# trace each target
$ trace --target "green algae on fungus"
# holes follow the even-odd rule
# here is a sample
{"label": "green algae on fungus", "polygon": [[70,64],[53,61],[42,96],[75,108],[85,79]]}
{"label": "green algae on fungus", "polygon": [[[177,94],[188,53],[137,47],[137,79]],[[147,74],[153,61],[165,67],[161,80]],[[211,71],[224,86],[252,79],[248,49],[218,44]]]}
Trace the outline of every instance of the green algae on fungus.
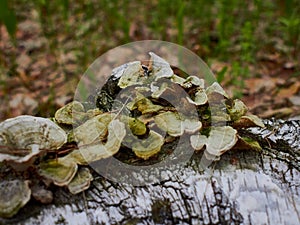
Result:
{"label": "green algae on fungus", "polygon": [[74,102],[71,102],[57,110],[55,114],[55,119],[58,123],[70,125],[74,124],[83,120],[85,116],[85,110],[83,106],[80,102],[76,101],[72,101]]}
{"label": "green algae on fungus", "polygon": [[141,94],[140,93],[136,93],[136,97],[133,101],[128,103],[127,106],[128,109],[131,110],[137,109],[139,111],[143,114],[158,112],[159,110],[163,109],[163,107],[159,105],[153,104],[151,100],[145,97]]}
{"label": "green algae on fungus", "polygon": [[248,137],[241,137],[240,135],[237,143],[236,146],[233,147],[241,150],[252,150],[261,151],[262,149],[262,148],[258,142]]}
{"label": "green algae on fungus", "polygon": [[78,168],[76,162],[69,160],[65,158],[60,158],[56,159],[51,159],[43,162],[39,164],[39,168],[38,173],[47,180],[45,181],[48,182],[53,182],[55,185],[60,186],[64,186],[66,185],[72,180],[76,173]]}
{"label": "green algae on fungus", "polygon": [[140,140],[133,143],[132,150],[135,154],[137,156],[144,159],[145,160],[149,159],[152,156],[156,154],[160,151],[162,146],[164,143],[164,138],[158,133],[154,131],[150,130],[149,135],[146,139],[140,139]]}
{"label": "green algae on fungus", "polygon": [[124,124],[125,122],[126,128],[130,128],[129,129],[132,133],[133,134],[138,136],[146,134],[147,130],[147,128],[145,124],[140,120],[138,118],[134,118],[127,116],[123,116],[122,115],[121,120]]}
{"label": "green algae on fungus", "polygon": [[235,121],[239,119],[247,113],[248,109],[246,105],[240,100],[238,99],[236,99],[232,101],[230,105],[226,105],[227,109],[228,112],[231,118],[231,120]]}

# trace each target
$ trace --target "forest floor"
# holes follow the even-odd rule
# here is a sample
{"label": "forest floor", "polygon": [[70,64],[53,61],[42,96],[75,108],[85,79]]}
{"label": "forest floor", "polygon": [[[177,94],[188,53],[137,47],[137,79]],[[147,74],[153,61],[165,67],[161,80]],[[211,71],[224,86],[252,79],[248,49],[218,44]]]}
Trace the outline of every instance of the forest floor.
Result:
{"label": "forest floor", "polygon": [[[18,21],[14,41],[7,31],[5,25],[0,25],[0,121],[10,117],[26,114],[42,116],[53,116],[55,111],[63,105],[72,100],[78,82],[88,67],[96,58],[110,49],[132,41],[152,39],[157,39],[174,42],[190,49],[201,57],[209,66],[216,75],[217,79],[231,96],[241,98],[249,108],[251,112],[263,118],[273,117],[286,119],[300,115],[300,56],[299,52],[300,32],[295,34],[291,39],[286,38],[291,32],[275,23],[273,31],[265,31],[275,17],[288,18],[285,13],[280,11],[280,6],[260,6],[271,10],[275,7],[277,11],[271,15],[266,12],[247,24],[250,28],[240,25],[243,21],[238,22],[235,29],[242,29],[241,33],[236,33],[232,30],[233,37],[229,39],[230,43],[224,46],[228,51],[221,48],[226,42],[226,35],[222,37],[222,30],[230,29],[230,22],[235,25],[235,21],[228,21],[219,28],[226,16],[213,19],[215,11],[221,13],[225,5],[207,6],[212,8],[206,28],[195,28],[194,24],[201,23],[194,18],[186,17],[175,9],[175,18],[162,18],[166,24],[159,26],[153,18],[163,16],[159,12],[169,10],[166,5],[160,6],[158,2],[146,4],[142,9],[146,14],[148,8],[157,7],[158,14],[129,15],[127,22],[125,14],[137,5],[142,8],[139,3],[130,3],[128,7],[110,16],[119,5],[114,0],[111,6],[82,5],[84,9],[80,10],[80,1],[76,1],[69,11],[67,16],[62,16],[66,10],[59,5],[55,6],[31,4],[26,4],[20,0],[21,4],[17,4],[10,6],[15,10]],[[262,9],[250,4],[248,16],[253,14]],[[193,5],[183,5],[186,13],[192,9]],[[276,36],[285,29],[288,33]],[[203,37],[197,37],[204,32],[208,33]],[[98,9],[105,6],[104,12]],[[87,19],[85,12],[89,12]],[[228,17],[235,17],[234,13]]]}

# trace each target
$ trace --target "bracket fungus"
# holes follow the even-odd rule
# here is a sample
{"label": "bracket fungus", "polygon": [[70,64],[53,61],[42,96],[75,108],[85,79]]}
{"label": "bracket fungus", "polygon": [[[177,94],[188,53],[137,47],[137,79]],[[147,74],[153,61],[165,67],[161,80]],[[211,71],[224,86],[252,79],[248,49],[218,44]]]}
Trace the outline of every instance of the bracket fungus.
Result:
{"label": "bracket fungus", "polygon": [[207,95],[211,95],[215,93],[221,94],[219,95],[226,97],[224,98],[229,98],[229,96],[228,95],[220,85],[219,83],[215,82],[213,84],[208,87],[207,86],[206,93]]}
{"label": "bracket fungus", "polygon": [[203,135],[192,135],[190,139],[192,147],[196,150],[200,150],[205,144],[206,146],[206,151],[211,155],[217,157],[221,156],[224,153],[232,148],[236,143],[238,139],[236,130],[229,126],[225,126],[223,127],[212,127],[210,131],[209,136],[207,137]]}
{"label": "bracket fungus", "polygon": [[187,99],[189,102],[198,106],[200,105],[204,105],[208,102],[208,98],[206,94],[204,88],[203,90],[202,88],[198,90],[195,94],[194,100],[193,100],[189,97],[187,97]]}
{"label": "bracket fungus", "polygon": [[238,141],[236,145],[237,145],[238,149],[245,150],[252,150],[261,151],[262,149],[262,148],[257,141],[256,141],[249,137],[245,137],[239,136]]}
{"label": "bracket fungus", "polygon": [[110,113],[105,113],[98,115],[88,120],[84,123],[78,127],[74,128],[74,135],[75,139],[79,144],[80,145],[85,145],[90,144],[97,140],[102,140],[106,137],[108,128],[107,129],[108,125],[111,121],[115,115],[116,114]]}
{"label": "bracket fungus", "polygon": [[171,136],[176,137],[180,136],[185,132],[190,133],[194,133],[202,128],[202,123],[198,120],[189,119],[185,119],[181,118],[179,114],[174,112],[167,111],[159,114],[154,117],[155,124],[161,129],[165,131]]}
{"label": "bracket fungus", "polygon": [[142,79],[143,81],[143,69],[140,61],[136,61],[126,64],[128,65],[124,68],[120,68],[120,70],[116,76],[120,76],[120,78],[118,82],[118,86],[121,88],[125,88],[132,85],[143,84]]}
{"label": "bracket fungus", "polygon": [[134,135],[140,136],[146,134],[147,130],[147,128],[145,124],[139,119],[138,118],[134,118],[127,116],[122,116],[120,120],[126,125],[126,128],[129,128],[130,132]]}
{"label": "bracket fungus", "polygon": [[233,122],[237,120],[246,114],[248,110],[247,106],[240,100],[238,99],[234,99],[236,100],[233,100],[231,105],[225,105],[227,106],[227,110]]}
{"label": "bracket fungus", "polygon": [[[195,76],[189,76],[184,71],[180,77],[168,62],[151,51],[149,65],[142,65],[141,61],[130,62],[113,69],[107,85],[100,92],[96,91],[96,96],[92,95],[83,103],[76,101],[70,103],[57,110],[55,114],[55,122],[44,118],[29,116],[21,116],[0,122],[0,143],[1,147],[0,162],[7,162],[16,170],[25,170],[30,166],[34,166],[35,171],[46,185],[52,183],[58,186],[66,186],[73,195],[88,189],[93,178],[88,167],[89,163],[113,156],[122,148],[130,146],[133,153],[138,157],[147,160],[161,151],[164,147],[171,146],[181,135],[189,138],[192,148],[199,150],[206,146],[204,154],[208,159],[214,160],[219,159],[222,154],[237,145],[237,141],[248,149],[260,150],[259,143],[254,140],[239,136],[241,129],[256,126],[264,127],[262,121],[254,115],[246,115],[248,109],[241,100],[231,100],[221,86],[216,81],[208,87],[204,80]],[[10,181],[0,181],[0,217],[11,217],[30,200],[31,191],[27,181],[17,179]],[[50,194],[48,199],[40,199],[40,195],[32,195],[44,203],[52,201],[50,190],[45,190],[41,193],[45,196]],[[67,141],[67,135],[64,129],[69,132],[69,145],[64,145]],[[115,100],[116,95],[122,100],[127,99],[125,103]],[[196,109],[196,116],[192,116],[191,109]],[[73,149],[75,140],[79,149]],[[125,151],[119,151],[120,155],[129,153]],[[180,106],[181,112],[177,110],[176,106]],[[55,150],[55,159],[51,150]],[[168,135],[162,136],[165,131]],[[39,160],[34,160],[39,156]],[[125,92],[126,87],[129,91]]]}
{"label": "bracket fungus", "polygon": [[211,102],[215,101],[215,97],[218,103],[220,100],[220,98],[216,98],[215,96],[220,94],[221,98],[228,98],[228,96],[227,94],[221,86],[216,82],[209,86],[205,89],[204,86],[204,80],[200,79],[199,80],[197,90],[194,95],[193,100],[191,97],[187,97],[187,100],[191,103],[197,106],[201,106],[206,104],[210,100]]}
{"label": "bracket fungus", "polygon": [[85,123],[78,127],[74,129],[74,136],[76,141],[80,144],[89,144],[94,142],[95,140],[104,138],[107,132],[107,127],[104,123],[98,122],[100,121],[96,118],[92,118],[92,119],[86,121]]}
{"label": "bracket fungus", "polygon": [[29,181],[25,181],[17,179],[15,180],[2,180],[0,183],[0,216],[3,217],[8,218],[13,216],[30,200],[31,192],[30,188],[29,187]]}
{"label": "bracket fungus", "polygon": [[59,149],[62,145],[66,143],[67,137],[65,131],[56,124],[50,120],[45,118],[23,115],[25,116],[19,116],[14,118],[8,119],[0,123],[0,145],[8,148],[7,152],[0,154],[0,162],[5,161],[11,162],[11,165],[18,169],[22,170],[27,167],[26,163],[30,165],[34,157],[35,156],[41,153],[41,150],[52,150]]}
{"label": "bracket fungus", "polygon": [[185,80],[182,85],[185,88],[189,88],[193,86],[191,85],[193,85],[200,88],[204,88],[204,83],[205,83],[203,79],[201,79],[196,76],[188,76]]}
{"label": "bracket fungus", "polygon": [[191,146],[196,150],[200,150],[206,145],[208,141],[206,136],[205,135],[201,135],[199,134],[197,135],[192,135],[190,138]]}
{"label": "bracket fungus", "polygon": [[240,117],[237,121],[234,121],[233,126],[233,127],[238,128],[243,128],[256,127],[260,127],[264,128],[265,126],[261,119],[255,115],[251,114],[247,115],[245,115]]}
{"label": "bracket fungus", "polygon": [[81,154],[82,154],[84,159],[89,163],[89,162],[93,162],[104,158],[107,158],[113,155],[119,151],[122,141],[126,134],[126,131],[124,123],[123,123],[118,120],[113,120],[109,123],[108,128],[108,133],[107,140],[105,144],[100,143],[96,143],[87,145],[79,145]]}
{"label": "bracket fungus", "polygon": [[93,179],[93,177],[88,168],[80,168],[80,169],[75,176],[67,186],[70,192],[75,195],[89,188],[90,184]]}
{"label": "bracket fungus", "polygon": [[229,126],[225,126],[223,127],[212,127],[209,135],[208,140],[206,147],[206,150],[211,154],[217,156],[219,156],[225,152],[231,149],[236,143],[238,139],[237,136],[237,131],[231,127]]}
{"label": "bracket fungus", "polygon": [[139,111],[143,114],[150,113],[158,112],[159,110],[163,109],[163,107],[159,105],[153,104],[151,100],[145,97],[141,94],[140,93],[136,93],[136,97],[133,101],[128,103],[127,106],[128,109],[131,110],[137,109]]}
{"label": "bracket fungus", "polygon": [[172,82],[180,85],[183,86],[184,82],[185,84],[186,79],[179,76],[175,74],[173,74],[170,79]]}
{"label": "bracket fungus", "polygon": [[61,157],[67,160],[72,161],[78,164],[79,165],[88,165],[88,163],[84,158],[80,151],[80,150],[75,149],[77,150],[74,150],[70,153],[63,157]]}
{"label": "bracket fungus", "polygon": [[164,82],[160,84],[152,83],[151,83],[150,87],[151,85],[151,93],[152,91],[151,97],[155,98],[159,98],[162,94],[170,88],[168,83],[166,82]]}
{"label": "bracket fungus", "polygon": [[193,85],[200,88],[204,88],[205,84],[205,83],[204,79],[201,79],[196,76],[188,76],[187,78],[183,78],[175,74],[173,74],[170,79],[172,82],[180,85],[185,88],[191,88]]}
{"label": "bracket fungus", "polygon": [[146,160],[160,151],[162,146],[164,143],[164,138],[158,133],[154,131],[150,130],[149,135],[146,139],[141,139],[141,140],[134,143],[133,142],[132,149],[136,156],[137,156]]}
{"label": "bracket fungus", "polygon": [[155,80],[157,80],[161,78],[168,78],[172,77],[174,73],[169,64],[169,63],[162,58],[152,52],[149,52],[150,57],[151,55],[150,62],[150,66],[149,64],[150,70],[150,72],[151,70],[154,77],[155,75]]}
{"label": "bracket fungus", "polygon": [[38,171],[40,175],[46,179],[46,182],[49,181],[54,183],[55,185],[60,186],[64,186],[66,185],[72,180],[76,173],[78,168],[76,162],[69,160],[66,158],[59,158],[57,159],[53,159],[42,162],[39,166],[39,170]]}
{"label": "bracket fungus", "polygon": [[59,123],[64,124],[71,125],[83,119],[85,115],[85,111],[83,105],[79,102],[77,101],[73,101],[64,106],[56,111],[55,116],[55,120]]}

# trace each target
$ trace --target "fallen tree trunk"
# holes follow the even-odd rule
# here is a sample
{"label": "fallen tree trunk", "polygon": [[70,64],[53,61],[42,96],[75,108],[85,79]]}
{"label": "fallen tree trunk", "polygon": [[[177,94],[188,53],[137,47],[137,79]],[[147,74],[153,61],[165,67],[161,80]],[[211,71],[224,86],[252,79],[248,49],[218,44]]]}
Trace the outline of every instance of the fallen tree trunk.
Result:
{"label": "fallen tree trunk", "polygon": [[98,175],[94,180],[89,190],[79,195],[72,195],[63,189],[56,189],[54,193],[54,203],[47,205],[42,205],[32,200],[12,219],[1,219],[0,223],[11,224],[300,224],[300,200],[299,191],[300,179],[299,172],[300,150],[300,121],[288,121],[279,125],[272,135],[268,135],[262,130],[253,131],[251,135],[257,139],[264,147],[262,152],[233,150],[221,156],[221,160],[213,163],[203,171],[199,165],[202,157],[202,153],[195,153],[189,163],[185,166],[174,165],[174,167],[163,171],[163,180],[157,183],[138,187],[131,185],[112,182]]}

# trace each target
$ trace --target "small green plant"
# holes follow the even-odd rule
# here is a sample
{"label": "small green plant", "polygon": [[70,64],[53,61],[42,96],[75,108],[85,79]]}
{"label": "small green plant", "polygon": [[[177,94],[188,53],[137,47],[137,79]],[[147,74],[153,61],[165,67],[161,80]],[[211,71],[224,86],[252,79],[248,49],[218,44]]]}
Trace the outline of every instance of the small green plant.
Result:
{"label": "small green plant", "polygon": [[0,25],[2,22],[5,26],[10,36],[14,39],[16,31],[17,25],[17,21],[15,13],[15,11],[10,8],[7,0],[0,0]]}
{"label": "small green plant", "polygon": [[237,2],[236,0],[231,0],[229,1],[223,0],[217,2],[217,6],[219,10],[217,14],[218,21],[217,25],[217,29],[219,41],[216,49],[219,54],[223,55],[224,59],[228,59],[228,50],[231,45],[231,37],[233,36],[235,28],[235,19],[236,18],[231,15],[232,11],[236,6]]}
{"label": "small green plant", "polygon": [[240,38],[241,40],[240,44],[241,46],[241,55],[240,60],[244,63],[242,64],[249,63],[253,63],[255,58],[254,52],[255,48],[255,44],[254,35],[253,36],[254,30],[252,24],[250,21],[247,21],[243,27],[242,26]]}
{"label": "small green plant", "polygon": [[183,44],[184,28],[184,18],[185,8],[185,4],[184,2],[180,0],[179,3],[179,8],[177,12],[176,19],[177,28],[178,34],[177,43],[181,45]]}
{"label": "small green plant", "polygon": [[219,83],[220,83],[224,80],[226,72],[227,72],[228,68],[227,66],[226,66],[221,69],[223,70],[220,70],[220,71],[216,73],[216,78]]}
{"label": "small green plant", "polygon": [[236,98],[241,98],[243,95],[243,89],[245,86],[245,81],[244,83],[245,75],[246,74],[250,73],[249,72],[248,68],[243,66],[242,66],[240,62],[235,61],[235,62],[232,63],[232,67],[231,74],[232,78],[230,83],[235,86],[235,89],[233,91],[233,97]]}
{"label": "small green plant", "polygon": [[298,14],[296,16],[296,13],[294,13],[290,16],[286,17],[282,17],[279,19],[280,23],[280,28],[283,32],[285,34],[284,37],[285,40],[288,45],[293,47],[293,53],[294,51],[294,55],[298,49],[299,45],[300,37],[300,18]]}

